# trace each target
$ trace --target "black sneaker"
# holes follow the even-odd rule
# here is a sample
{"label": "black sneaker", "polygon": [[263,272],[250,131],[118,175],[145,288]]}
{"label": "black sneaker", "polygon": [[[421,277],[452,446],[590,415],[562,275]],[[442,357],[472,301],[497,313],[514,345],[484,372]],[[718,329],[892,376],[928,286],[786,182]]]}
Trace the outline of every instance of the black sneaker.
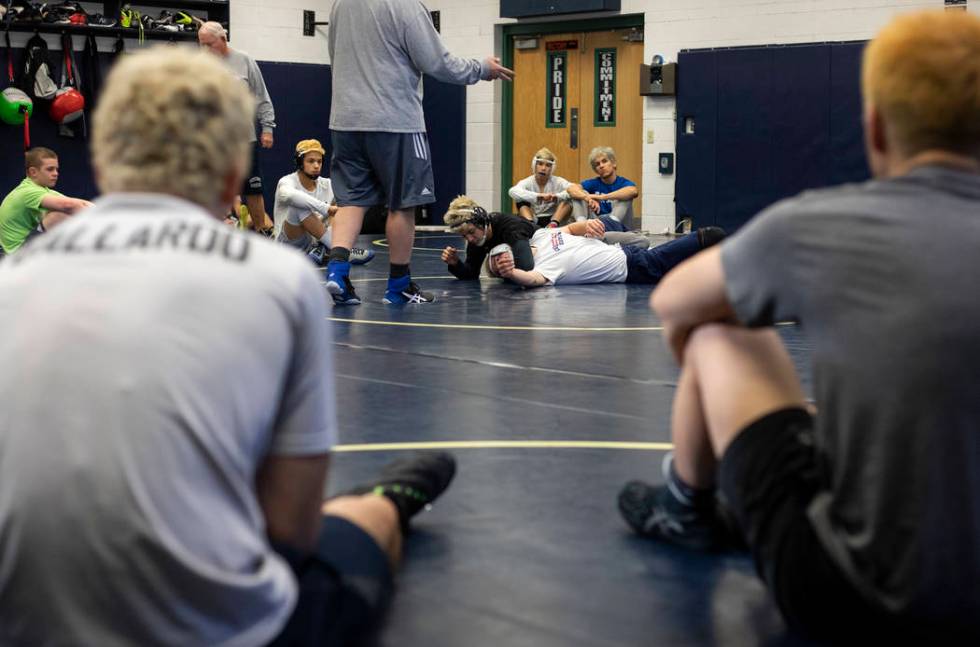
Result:
{"label": "black sneaker", "polygon": [[728,235],[723,228],[710,226],[700,228],[696,231],[701,249],[705,249],[714,245],[722,241]]}
{"label": "black sneaker", "polygon": [[387,497],[394,503],[398,511],[401,526],[403,531],[407,530],[410,519],[419,512],[427,507],[446,490],[455,475],[456,463],[453,455],[446,452],[420,452],[408,457],[399,459],[385,466],[378,480],[350,491],[344,494],[362,494],[373,493]]}
{"label": "black sneaker", "polygon": [[726,533],[713,512],[705,512],[680,503],[665,485],[655,487],[640,481],[631,481],[624,486],[618,497],[618,504],[621,515],[634,531],[643,536],[657,539],[695,550],[713,550],[726,546]]}

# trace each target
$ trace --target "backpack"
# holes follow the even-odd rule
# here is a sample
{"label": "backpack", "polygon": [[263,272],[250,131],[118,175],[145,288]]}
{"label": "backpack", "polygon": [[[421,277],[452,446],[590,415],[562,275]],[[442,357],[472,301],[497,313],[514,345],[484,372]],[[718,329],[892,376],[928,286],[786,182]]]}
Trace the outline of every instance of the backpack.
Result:
{"label": "backpack", "polygon": [[26,46],[22,66],[22,72],[18,86],[34,100],[52,100],[57,93],[58,87],[51,77],[51,63],[47,43],[39,34],[35,34],[28,42]]}

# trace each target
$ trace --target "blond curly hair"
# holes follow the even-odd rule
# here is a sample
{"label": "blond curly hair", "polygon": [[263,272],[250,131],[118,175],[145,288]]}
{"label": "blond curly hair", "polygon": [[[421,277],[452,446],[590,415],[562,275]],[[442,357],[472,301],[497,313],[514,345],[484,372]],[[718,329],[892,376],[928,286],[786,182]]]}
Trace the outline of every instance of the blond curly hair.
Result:
{"label": "blond curly hair", "polygon": [[241,178],[247,170],[254,121],[255,101],[244,84],[233,76],[219,59],[204,52],[169,46],[157,46],[125,57],[112,67],[93,119],[92,158],[101,191],[105,193],[128,192],[149,192],[178,196],[211,210],[221,207],[220,184],[231,174]]}
{"label": "blond curly hair", "polygon": [[455,231],[473,217],[473,210],[479,206],[474,200],[464,195],[458,195],[450,204],[447,211],[444,216],[444,223],[448,226],[451,231]]}

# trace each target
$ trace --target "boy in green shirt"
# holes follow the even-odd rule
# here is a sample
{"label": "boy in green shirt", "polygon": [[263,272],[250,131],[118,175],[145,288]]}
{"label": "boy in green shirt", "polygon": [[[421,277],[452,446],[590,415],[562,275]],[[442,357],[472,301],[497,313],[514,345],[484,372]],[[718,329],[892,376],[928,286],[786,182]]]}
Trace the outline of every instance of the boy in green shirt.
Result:
{"label": "boy in green shirt", "polygon": [[35,147],[25,153],[26,178],[6,196],[0,206],[0,244],[7,255],[19,249],[40,224],[46,231],[81,209],[92,205],[89,201],[67,197],[52,189],[57,183],[59,167],[57,155],[51,150],[43,147]]}

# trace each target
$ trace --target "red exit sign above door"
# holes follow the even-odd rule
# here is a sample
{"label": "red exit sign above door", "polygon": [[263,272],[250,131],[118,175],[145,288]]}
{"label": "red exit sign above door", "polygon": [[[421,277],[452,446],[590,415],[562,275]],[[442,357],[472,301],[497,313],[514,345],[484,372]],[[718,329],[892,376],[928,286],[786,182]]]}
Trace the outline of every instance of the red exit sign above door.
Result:
{"label": "red exit sign above door", "polygon": [[562,40],[560,41],[552,41],[546,43],[546,48],[548,51],[563,50],[571,50],[578,49],[578,40]]}

